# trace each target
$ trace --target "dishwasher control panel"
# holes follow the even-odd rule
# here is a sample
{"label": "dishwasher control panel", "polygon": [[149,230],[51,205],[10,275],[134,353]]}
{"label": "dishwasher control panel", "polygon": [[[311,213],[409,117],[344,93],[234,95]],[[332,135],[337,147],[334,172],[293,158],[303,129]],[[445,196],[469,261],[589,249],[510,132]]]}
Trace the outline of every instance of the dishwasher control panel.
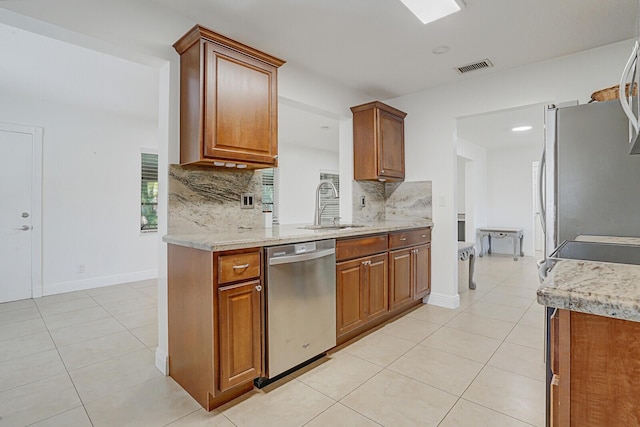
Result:
{"label": "dishwasher control panel", "polygon": [[295,244],[294,246],[294,250],[295,254],[299,254],[317,250],[316,249],[316,242],[307,242],[305,243]]}

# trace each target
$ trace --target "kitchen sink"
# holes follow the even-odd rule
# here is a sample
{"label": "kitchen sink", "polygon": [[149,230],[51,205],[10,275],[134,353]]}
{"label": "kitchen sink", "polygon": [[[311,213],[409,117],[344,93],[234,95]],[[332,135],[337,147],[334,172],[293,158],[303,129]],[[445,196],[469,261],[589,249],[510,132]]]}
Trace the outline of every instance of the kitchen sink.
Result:
{"label": "kitchen sink", "polygon": [[366,226],[362,224],[322,224],[320,225],[309,225],[298,228],[304,229],[313,230],[337,230],[357,228]]}

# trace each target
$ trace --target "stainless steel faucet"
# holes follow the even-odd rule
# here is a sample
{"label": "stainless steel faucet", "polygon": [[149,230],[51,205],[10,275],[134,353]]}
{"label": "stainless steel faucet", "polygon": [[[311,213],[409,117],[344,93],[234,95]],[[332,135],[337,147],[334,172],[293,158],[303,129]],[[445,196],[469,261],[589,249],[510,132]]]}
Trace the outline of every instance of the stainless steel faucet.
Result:
{"label": "stainless steel faucet", "polygon": [[321,217],[322,213],[326,207],[326,204],[320,206],[320,191],[322,186],[326,184],[332,189],[334,198],[338,198],[338,192],[334,184],[330,181],[326,180],[321,180],[316,189],[316,201],[315,206],[314,225],[320,225]]}

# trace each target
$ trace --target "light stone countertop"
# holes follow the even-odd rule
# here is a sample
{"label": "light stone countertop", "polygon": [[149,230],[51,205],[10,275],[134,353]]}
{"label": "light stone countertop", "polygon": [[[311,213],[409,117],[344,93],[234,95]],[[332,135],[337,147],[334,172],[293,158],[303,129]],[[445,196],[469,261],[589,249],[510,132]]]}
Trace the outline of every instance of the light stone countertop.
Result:
{"label": "light stone countertop", "polygon": [[269,246],[335,238],[340,238],[428,227],[433,227],[433,221],[429,220],[421,221],[385,221],[369,224],[364,226],[344,229],[332,229],[312,230],[301,228],[307,224],[283,225],[275,225],[269,229],[260,228],[246,229],[237,229],[226,231],[185,234],[168,234],[163,237],[163,242],[209,251],[216,251],[240,249],[263,246]]}
{"label": "light stone countertop", "polygon": [[[640,322],[640,266],[636,265],[576,260],[560,260],[554,266],[537,292],[537,299],[540,304],[551,307],[627,320]],[[640,238],[600,236],[579,236],[575,240],[604,243],[627,244],[640,244]]]}

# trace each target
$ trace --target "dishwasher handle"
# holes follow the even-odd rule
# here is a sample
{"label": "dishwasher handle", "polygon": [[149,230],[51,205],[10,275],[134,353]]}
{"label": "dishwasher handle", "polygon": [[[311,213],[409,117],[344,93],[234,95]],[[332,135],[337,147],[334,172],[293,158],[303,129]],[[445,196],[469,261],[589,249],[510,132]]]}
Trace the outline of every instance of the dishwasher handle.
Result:
{"label": "dishwasher handle", "polygon": [[269,265],[289,264],[292,263],[306,261],[320,258],[335,254],[335,248],[320,250],[312,252],[299,254],[295,255],[278,257],[269,259]]}

